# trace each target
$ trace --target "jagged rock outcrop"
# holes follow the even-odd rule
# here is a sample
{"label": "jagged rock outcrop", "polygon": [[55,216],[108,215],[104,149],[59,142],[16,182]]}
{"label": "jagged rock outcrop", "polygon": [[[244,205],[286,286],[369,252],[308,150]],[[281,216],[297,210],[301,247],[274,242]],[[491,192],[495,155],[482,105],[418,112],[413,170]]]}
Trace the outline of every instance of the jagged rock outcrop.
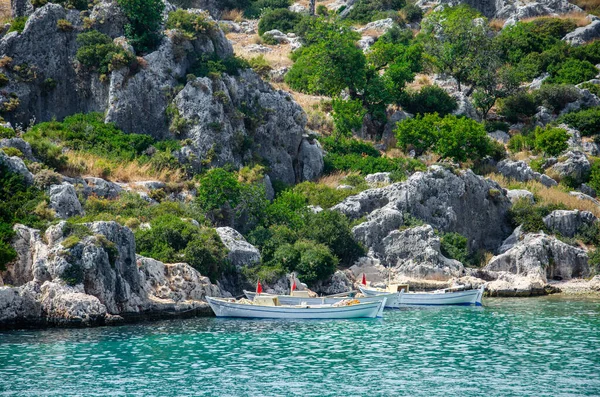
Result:
{"label": "jagged rock outcrop", "polygon": [[[77,62],[75,56],[78,46],[75,37],[84,30],[84,17],[78,11],[65,9],[58,4],[48,3],[30,16],[22,33],[13,32],[0,39],[0,56],[6,56],[3,69],[10,81],[0,94],[0,104],[16,108],[5,113],[5,118],[12,123],[27,126],[32,118],[38,122],[63,118],[74,113],[96,111],[105,113],[105,121],[114,123],[126,132],[148,134],[158,139],[172,137],[193,141],[179,157],[195,169],[210,165],[224,165],[227,161],[237,166],[260,158],[270,163],[270,177],[291,184],[318,176],[321,171],[322,155],[311,142],[303,143],[302,137],[305,132],[306,116],[289,94],[274,89],[250,69],[242,70],[235,76],[224,74],[213,79],[199,78],[188,82],[180,92],[178,87],[200,55],[207,54],[223,59],[233,55],[232,46],[216,23],[204,32],[191,41],[175,30],[167,30],[157,49],[137,59],[136,66],[123,67],[102,77]],[[131,47],[123,37],[125,18],[116,3],[104,1],[95,5],[86,23],[115,39],[115,43],[131,51]],[[58,20],[68,20],[74,29],[58,29]],[[187,11],[197,13],[202,11],[193,9]]]}
{"label": "jagged rock outcrop", "polygon": [[390,172],[377,172],[379,173],[369,174],[365,176],[365,180],[370,186],[374,187],[381,184],[389,184],[391,183]]}
{"label": "jagged rock outcrop", "polygon": [[318,141],[314,139],[303,138],[300,147],[298,156],[299,162],[298,172],[300,172],[296,179],[304,181],[311,181],[316,179],[323,173],[324,167],[324,152]]}
{"label": "jagged rock outcrop", "polygon": [[32,152],[31,145],[27,142],[21,138],[12,138],[8,139],[0,139],[0,148],[7,147],[11,147],[17,149],[22,153],[24,158],[30,161],[37,161]]}
{"label": "jagged rock outcrop", "polygon": [[385,237],[381,243],[382,249],[380,253],[383,262],[392,267],[393,271],[397,274],[410,277],[437,280],[447,280],[452,277],[458,277],[464,273],[464,266],[458,261],[444,257],[440,250],[440,238],[434,232],[433,228],[429,225],[425,225],[400,231],[395,229]]}
{"label": "jagged rock outcrop", "polygon": [[567,179],[573,184],[578,185],[586,181],[588,178],[591,171],[591,165],[585,154],[579,151],[569,151],[555,164],[550,167],[546,172],[551,172],[556,174],[561,179]]}
{"label": "jagged rock outcrop", "polygon": [[34,183],[34,179],[33,175],[27,168],[22,159],[16,156],[10,157],[5,154],[3,150],[0,150],[0,164],[8,168],[12,172],[21,175],[27,185],[31,185]]}
{"label": "jagged rock outcrop", "polygon": [[[468,238],[470,250],[482,249],[495,250],[512,231],[507,216],[511,203],[503,189],[496,183],[476,175],[470,170],[464,171],[452,170],[439,166],[431,166],[427,172],[417,172],[404,182],[392,184],[382,188],[367,190],[348,198],[332,208],[352,218],[356,218],[373,213],[367,221],[374,225],[386,225],[388,222],[376,222],[377,215],[374,211],[382,208],[393,209],[403,214],[409,214],[443,232],[457,232]],[[382,229],[362,234],[386,235],[393,230]],[[388,212],[383,212],[381,216],[387,216]],[[388,227],[396,226],[392,221]]]}
{"label": "jagged rock outcrop", "polygon": [[585,26],[579,27],[573,31],[567,34],[562,40],[574,46],[579,46],[596,39],[600,38],[600,19],[596,19],[589,24]]}
{"label": "jagged rock outcrop", "polygon": [[527,234],[508,251],[492,258],[485,267],[485,271],[506,272],[516,275],[539,279],[544,283],[552,279],[566,279],[587,277],[589,273],[588,259],[585,251],[579,248],[573,247],[545,234]]}
{"label": "jagged rock outcrop", "polygon": [[317,292],[323,295],[331,295],[338,294],[350,291],[353,289],[353,283],[349,277],[346,271],[337,270],[333,275],[326,280],[317,284],[313,289]]}
{"label": "jagged rock outcrop", "polygon": [[505,239],[502,244],[498,250],[498,254],[501,254],[509,250],[515,246],[519,241],[521,238],[523,234],[522,229],[522,225],[519,225],[513,232],[510,236]]}
{"label": "jagged rock outcrop", "polygon": [[437,4],[445,4],[450,5],[467,4],[476,9],[488,18],[507,19],[517,20],[546,15],[552,15],[563,14],[571,12],[582,12],[581,8],[574,5],[565,0],[539,0],[535,1],[521,0],[437,0],[433,1],[429,0],[420,0],[416,3],[422,7],[430,7]]}
{"label": "jagged rock outcrop", "polygon": [[528,190],[518,189],[514,189],[512,190],[507,190],[507,195],[511,201],[512,202],[514,203],[520,200],[524,199],[528,201],[533,204],[535,200],[533,193],[529,192]]}
{"label": "jagged rock outcrop", "polygon": [[497,165],[498,172],[507,178],[516,180],[517,181],[526,182],[532,180],[538,181],[547,187],[556,186],[558,183],[553,179],[546,175],[532,170],[526,162],[522,161],[502,160]]}
{"label": "jagged rock outcrop", "polygon": [[166,264],[146,258],[136,257],[133,233],[129,229],[114,222],[97,222],[86,224],[88,232],[73,234],[72,228],[64,221],[47,229],[43,237],[39,231],[20,225],[14,227],[16,234],[13,244],[19,256],[0,276],[9,287],[0,287],[0,327],[30,325],[95,325],[133,316],[159,316],[165,313],[181,313],[185,311],[210,312],[206,303],[202,301],[205,295],[221,296],[222,292],[205,277],[186,264]]}
{"label": "jagged rock outcrop", "polygon": [[48,193],[51,208],[55,210],[57,217],[65,219],[77,215],[83,214],[83,209],[77,195],[75,188],[70,183],[64,182],[63,184],[50,186]]}
{"label": "jagged rock outcrop", "polygon": [[259,263],[261,259],[260,252],[258,249],[246,241],[242,235],[234,229],[230,227],[220,227],[215,229],[228,251],[228,260],[234,265],[239,268],[240,267],[251,266]]}
{"label": "jagged rock outcrop", "polygon": [[99,197],[110,198],[116,198],[123,190],[123,188],[117,184],[100,178],[92,177],[83,178],[85,182],[84,193],[88,195],[91,194]]}
{"label": "jagged rock outcrop", "polygon": [[570,210],[556,210],[542,219],[547,228],[553,232],[566,237],[574,237],[584,225],[591,226],[596,221],[596,217],[589,211]]}

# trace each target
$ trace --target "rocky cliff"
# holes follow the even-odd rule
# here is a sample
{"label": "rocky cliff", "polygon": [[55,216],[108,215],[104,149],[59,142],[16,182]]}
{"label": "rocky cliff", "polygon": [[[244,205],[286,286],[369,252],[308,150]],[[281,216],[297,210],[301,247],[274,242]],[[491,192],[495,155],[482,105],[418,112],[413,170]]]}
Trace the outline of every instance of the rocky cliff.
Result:
{"label": "rocky cliff", "polygon": [[204,300],[205,295],[220,296],[224,293],[206,277],[202,276],[187,264],[166,264],[152,259],[136,256],[133,233],[129,229],[114,222],[96,222],[75,227],[64,221],[47,229],[45,233],[20,225],[15,226],[16,237],[13,242],[19,257],[0,275],[4,285],[0,287],[0,327],[56,325],[97,325],[122,321],[131,318],[164,317],[211,311]]}

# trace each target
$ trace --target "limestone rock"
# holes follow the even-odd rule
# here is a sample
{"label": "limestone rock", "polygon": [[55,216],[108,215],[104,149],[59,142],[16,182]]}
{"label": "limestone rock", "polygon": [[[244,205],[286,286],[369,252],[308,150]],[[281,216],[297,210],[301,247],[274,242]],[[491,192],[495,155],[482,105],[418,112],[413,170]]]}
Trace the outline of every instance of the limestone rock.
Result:
{"label": "limestone rock", "polygon": [[569,195],[573,196],[579,199],[580,200],[584,200],[589,201],[600,207],[600,202],[594,198],[588,195],[581,192],[571,191],[573,192],[569,192]]}
{"label": "limestone rock", "polygon": [[92,194],[99,197],[108,198],[115,198],[123,191],[122,187],[115,183],[107,181],[103,179],[94,177],[85,177],[84,179],[86,183],[86,191],[88,194]]}
{"label": "limestone rock", "polygon": [[517,20],[547,15],[552,15],[563,14],[571,12],[582,12],[581,8],[574,5],[565,0],[539,0],[535,1],[521,0],[437,0],[432,2],[431,0],[419,0],[416,4],[425,7],[434,4],[454,5],[461,4],[467,4],[481,12],[485,16],[490,19],[494,18],[501,19],[510,19]]}
{"label": "limestone rock", "polygon": [[357,43],[358,47],[362,49],[364,51],[362,52],[367,52],[374,43],[376,38],[372,36],[366,35],[361,37]]}
{"label": "limestone rock", "polygon": [[64,182],[63,184],[50,186],[49,191],[50,207],[55,210],[58,217],[65,219],[77,215],[83,215],[83,210],[76,193],[75,188],[71,184]]}
{"label": "limestone rock", "polygon": [[504,131],[498,130],[487,134],[489,137],[503,144],[507,144],[510,138],[510,135]]}
{"label": "limestone rock", "polygon": [[596,217],[589,211],[570,210],[556,210],[543,218],[544,224],[552,231],[566,237],[574,237],[583,225],[591,225],[596,221]]}
{"label": "limestone rock", "polygon": [[512,229],[508,222],[507,214],[511,204],[503,189],[496,183],[478,176],[471,171],[453,171],[440,166],[431,166],[427,172],[416,172],[406,182],[392,184],[382,188],[370,189],[349,197],[332,209],[355,219],[381,208],[394,209],[403,214],[409,214],[443,232],[457,232],[468,238],[472,250],[484,249],[495,250],[510,233]]}
{"label": "limestone rock", "polygon": [[497,169],[499,173],[508,178],[523,182],[534,180],[538,181],[548,187],[556,186],[558,183],[548,176],[534,171],[530,168],[528,164],[523,161],[502,160],[497,165]]}
{"label": "limestone rock", "polygon": [[307,13],[308,11],[306,7],[301,4],[297,2],[288,7],[289,10],[298,13]]}
{"label": "limestone rock", "polygon": [[444,280],[464,274],[464,268],[460,262],[443,256],[440,251],[440,240],[429,224],[401,231],[395,230],[388,234],[382,241],[383,249],[381,253],[384,262],[391,266],[397,274],[411,277],[438,280]]}
{"label": "limestone rock", "polygon": [[304,138],[301,143],[298,156],[299,162],[298,171],[301,173],[297,180],[310,181],[317,179],[322,173],[324,169],[324,151],[317,140],[311,140]]}
{"label": "limestone rock", "polygon": [[5,154],[3,150],[0,150],[0,165],[4,165],[6,167],[12,172],[21,175],[27,185],[31,185],[35,182],[33,176],[24,163],[19,157],[14,156],[10,157]]}
{"label": "limestone rock", "polygon": [[389,184],[391,183],[390,172],[378,172],[380,173],[369,174],[365,176],[365,180],[370,186],[375,187],[381,184]]}
{"label": "limestone rock", "polygon": [[370,247],[378,252],[382,250],[381,244],[384,238],[391,232],[400,228],[404,222],[404,218],[402,213],[393,207],[384,207],[374,211],[367,216],[367,221],[355,226],[352,230],[354,237],[366,247]]}
{"label": "limestone rock", "polygon": [[518,275],[537,278],[545,282],[550,279],[569,279],[579,277],[587,277],[589,273],[587,255],[584,250],[566,244],[552,237],[542,234],[526,234],[524,238],[503,254],[493,257],[484,269],[488,271],[507,272]]}
{"label": "limestone rock", "polygon": [[518,275],[506,272],[499,272],[496,279],[486,284],[486,289],[490,296],[495,297],[528,297],[532,296],[545,295],[547,283],[542,279],[538,277],[533,277]]}
{"label": "limestone rock", "polygon": [[388,18],[379,20],[367,23],[364,27],[357,30],[359,32],[374,30],[378,31],[385,32],[393,27],[394,23],[394,22],[391,18]]}
{"label": "limestone rock", "polygon": [[534,194],[526,190],[518,189],[514,189],[512,190],[507,190],[507,195],[513,204],[519,200],[524,199],[528,201],[533,204],[535,200],[534,199]]}
{"label": "limestone rock", "polygon": [[25,141],[21,138],[11,138],[9,139],[0,139],[0,148],[6,147],[10,147],[18,149],[23,155],[25,159],[33,162],[37,161],[33,155],[31,147],[29,143]]}
{"label": "limestone rock", "polygon": [[511,235],[504,240],[502,244],[498,250],[498,254],[501,254],[509,250],[515,246],[519,241],[522,237],[523,234],[522,229],[522,225],[521,225],[516,228],[515,229]]}
{"label": "limestone rock", "polygon": [[234,229],[230,227],[218,227],[216,230],[223,243],[228,248],[228,258],[231,263],[237,267],[252,266],[260,262],[261,259],[259,250],[255,247],[246,241],[242,235]]}
{"label": "limestone rock", "polygon": [[323,282],[319,282],[317,286],[313,289],[323,295],[331,295],[338,294],[350,291],[353,289],[353,284],[344,271],[338,270],[330,277]]}
{"label": "limestone rock", "polygon": [[565,36],[562,40],[574,46],[579,46],[596,39],[600,38],[600,20],[594,20],[589,24],[585,26],[580,27],[569,33]]}
{"label": "limestone rock", "polygon": [[568,151],[563,157],[563,161],[558,162],[549,169],[558,175],[560,179],[568,178],[571,181],[576,184],[576,185],[586,181],[591,171],[591,165],[584,153],[577,151]]}

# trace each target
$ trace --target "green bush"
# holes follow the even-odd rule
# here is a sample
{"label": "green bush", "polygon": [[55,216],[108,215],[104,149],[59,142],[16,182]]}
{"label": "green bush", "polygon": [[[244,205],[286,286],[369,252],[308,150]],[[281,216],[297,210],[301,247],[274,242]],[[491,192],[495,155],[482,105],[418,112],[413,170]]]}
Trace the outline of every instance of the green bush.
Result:
{"label": "green bush", "polygon": [[490,153],[491,143],[483,125],[471,119],[457,117],[450,114],[443,118],[436,114],[429,114],[422,116],[418,116],[412,119],[406,119],[398,123],[395,130],[398,146],[406,151],[415,150],[418,154],[430,150],[439,155],[441,159],[450,158],[458,162],[482,159]]}
{"label": "green bush", "polygon": [[226,255],[227,251],[214,229],[202,228],[172,215],[164,215],[151,220],[151,229],[138,230],[135,235],[137,251],[140,255],[150,257],[168,263],[172,263],[184,261],[188,263],[202,274],[208,276],[214,282],[219,278],[226,266]]}
{"label": "green bush", "polygon": [[532,22],[519,22],[502,30],[495,40],[503,53],[504,59],[511,63],[516,64],[529,54],[536,53],[541,53],[548,50],[557,45],[560,45],[560,41],[563,36],[562,32],[567,31],[572,27],[571,23],[556,19],[553,20],[549,19],[539,19]]}
{"label": "green bush", "polygon": [[4,87],[5,86],[9,83],[9,79],[8,78],[4,73],[0,73],[0,87]]}
{"label": "green bush", "polygon": [[551,156],[557,156],[568,148],[568,144],[569,134],[564,129],[547,127],[545,128],[537,127],[534,133],[535,139],[535,148],[540,151]]}
{"label": "green bush", "polygon": [[575,86],[564,84],[560,84],[556,85],[544,85],[533,93],[534,99],[537,104],[541,104],[555,113],[559,113],[567,104],[575,101],[580,98],[579,92]]}
{"label": "green bush", "polygon": [[517,135],[512,136],[509,141],[507,146],[510,151],[514,153],[517,153],[522,151],[529,150],[533,149],[535,143],[532,137],[519,134],[515,134]]}
{"label": "green bush", "polygon": [[269,75],[269,73],[272,69],[271,65],[268,62],[264,57],[264,55],[260,55],[252,58],[248,60],[250,66],[257,74],[266,79]]}
{"label": "green bush", "polygon": [[190,40],[195,40],[199,34],[206,34],[215,29],[216,25],[210,18],[207,12],[194,13],[181,9],[177,9],[177,10],[169,13],[165,27],[168,29],[177,29],[185,33],[186,37]]}
{"label": "green bush", "polygon": [[510,128],[509,124],[501,121],[491,121],[489,120],[484,123],[484,125],[486,132],[491,133],[500,130],[508,133]]}
{"label": "green bush", "polygon": [[593,94],[600,97],[600,84],[598,84],[587,82],[585,82],[578,85],[578,87],[582,89],[586,89],[589,91]]}
{"label": "green bush", "polygon": [[595,190],[600,192],[600,159],[596,158],[592,158],[591,160],[590,158],[591,168],[590,177],[588,182],[587,184]]}
{"label": "green bush", "polygon": [[350,20],[365,24],[374,20],[381,19],[381,11],[398,10],[402,9],[406,4],[405,0],[360,0],[354,4],[347,17]]}
{"label": "green bush", "polygon": [[292,4],[292,0],[255,0],[244,10],[244,14],[246,18],[255,19],[259,18],[265,10],[274,9],[286,9]]}
{"label": "green bush", "polygon": [[319,206],[323,208],[329,208],[339,203],[349,196],[358,192],[351,190],[339,190],[325,185],[307,181],[294,186],[293,191],[306,197],[308,204],[315,206]]}
{"label": "green bush", "polygon": [[210,54],[208,53],[202,53],[196,60],[189,70],[190,73],[198,77],[211,77],[216,76],[220,77],[223,72],[233,76],[239,75],[239,70],[242,69],[249,68],[250,64],[245,59],[234,56],[219,59],[215,53]]}
{"label": "green bush", "polygon": [[200,178],[200,184],[197,190],[196,202],[205,211],[214,211],[221,210],[225,205],[232,209],[236,207],[240,201],[242,189],[241,185],[233,174],[221,168],[215,168],[210,170]]}
{"label": "green bush", "polygon": [[420,22],[423,17],[423,13],[422,9],[418,6],[414,4],[407,4],[406,6],[402,8],[402,12],[404,16],[404,19],[408,22]]}
{"label": "green bush", "polygon": [[577,129],[584,136],[591,136],[600,133],[600,108],[592,108],[569,113],[568,113],[558,119],[558,123],[565,123],[571,127]]}
{"label": "green bush", "polygon": [[338,263],[337,259],[325,245],[319,244],[315,244],[310,241],[300,240],[294,244],[294,248],[299,252],[299,259],[294,269],[298,274],[299,278],[304,282],[311,285],[320,280],[325,280],[335,272]]}
{"label": "green bush", "polygon": [[596,40],[582,46],[574,47],[570,48],[570,56],[574,58],[587,61],[595,65],[600,63],[600,41]]}
{"label": "green bush", "polygon": [[112,39],[108,36],[95,30],[82,33],[77,36],[77,42],[80,46],[76,54],[76,60],[89,69],[96,70],[101,74],[106,74],[111,71],[116,70],[122,67],[130,65],[134,58],[132,54],[130,54],[121,47],[113,44]]}
{"label": "green bush", "polygon": [[503,99],[499,100],[499,108],[498,113],[511,122],[517,122],[523,119],[533,116],[537,111],[537,104],[533,95],[526,92],[519,92],[519,93],[509,96]]}
{"label": "green bush", "polygon": [[16,137],[16,133],[14,130],[14,129],[2,126],[0,126],[0,139],[8,139]]}
{"label": "green bush", "polygon": [[596,275],[600,274],[600,250],[599,248],[595,248],[594,250],[589,253],[588,254],[588,262],[594,273]]}
{"label": "green bush", "polygon": [[464,264],[468,261],[469,252],[468,251],[468,243],[467,238],[458,233],[443,233],[440,239],[441,246],[441,250],[442,254],[448,258],[457,260]]}
{"label": "green bush", "polygon": [[562,210],[567,208],[563,205],[538,205],[532,204],[528,199],[520,199],[510,208],[509,215],[512,222],[515,227],[521,225],[523,226],[522,230],[526,233],[530,232],[535,233],[540,231],[549,232],[544,223],[543,218],[555,210]]}
{"label": "green bush", "polygon": [[128,39],[130,44],[134,47],[137,53],[143,53],[151,51],[157,46],[161,39],[161,35],[160,30],[163,17],[162,15],[165,5],[162,0],[117,0],[119,5],[129,22],[125,27],[125,34]]}
{"label": "green bush", "polygon": [[332,153],[328,153],[324,159],[324,173],[328,174],[338,171],[350,171],[359,172],[364,175],[380,172],[400,172],[407,175],[417,170],[423,170],[427,167],[423,163],[415,159],[396,158],[364,156],[357,154],[340,155]]}
{"label": "green bush", "polygon": [[340,139],[336,139],[332,137],[322,137],[318,140],[322,145],[324,150],[329,153],[341,155],[354,154],[373,157],[381,157],[381,153],[374,147],[372,143],[353,138],[349,139],[344,138]]}
{"label": "green bush", "polygon": [[268,10],[262,14],[262,15],[258,25],[258,34],[262,36],[266,32],[275,29],[285,33],[294,32],[296,25],[303,18],[300,14],[289,10],[285,8],[279,8],[277,9]]}
{"label": "green bush", "polygon": [[424,86],[420,91],[407,91],[405,97],[401,100],[401,104],[404,109],[409,112],[415,114],[437,113],[442,117],[453,112],[457,107],[457,101],[452,97],[443,89],[436,85]]}
{"label": "green bush", "polygon": [[344,100],[335,97],[332,101],[333,113],[332,115],[334,123],[334,134],[336,138],[343,137],[351,137],[354,132],[359,132],[363,124],[363,120],[367,111],[363,106],[363,102],[358,99],[354,100],[350,99]]}
{"label": "green bush", "polygon": [[316,8],[316,14],[322,16],[328,16],[329,12],[328,8],[324,5],[323,4],[319,4]]}
{"label": "green bush", "polygon": [[8,31],[9,32],[15,32],[22,33],[23,31],[28,18],[27,16],[23,16],[21,17],[17,17],[10,21],[10,27]]}
{"label": "green bush", "polygon": [[546,83],[563,84],[577,84],[592,79],[597,75],[599,71],[592,63],[571,58],[560,64],[551,66],[548,70],[552,76],[544,82]]}

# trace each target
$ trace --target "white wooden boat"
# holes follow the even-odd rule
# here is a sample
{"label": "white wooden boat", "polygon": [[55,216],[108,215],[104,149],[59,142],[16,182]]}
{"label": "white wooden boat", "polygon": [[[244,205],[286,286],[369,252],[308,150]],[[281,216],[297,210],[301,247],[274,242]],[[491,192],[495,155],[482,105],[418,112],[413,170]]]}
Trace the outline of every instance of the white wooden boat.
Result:
{"label": "white wooden boat", "polygon": [[[314,305],[335,304],[349,298],[348,296],[310,297],[306,296],[296,295],[299,291],[293,291],[293,295],[278,295],[262,294],[260,295],[277,296],[281,305],[301,305],[303,304]],[[373,302],[380,301],[386,298],[389,306],[390,301],[394,301],[398,298],[396,293],[381,293],[383,294],[365,297],[353,297],[351,298],[357,300],[361,303]],[[253,300],[256,295],[256,292],[244,290],[244,294],[249,300]]]}
{"label": "white wooden boat", "polygon": [[262,302],[242,302],[231,299],[221,298],[206,297],[208,303],[217,317],[265,318],[278,319],[337,319],[370,318],[381,317],[386,299],[379,301],[363,303],[358,303],[345,306],[325,305],[280,305],[276,297],[271,295],[271,303],[266,299],[261,299]]}
{"label": "white wooden boat", "polygon": [[423,306],[460,305],[470,305],[481,306],[483,294],[485,289],[484,285],[477,289],[465,290],[459,290],[451,288],[438,290],[431,292],[407,292],[409,286],[405,285],[392,285],[385,289],[381,289],[363,286],[358,287],[365,296],[375,296],[396,291],[397,299],[388,303],[385,307],[398,308],[404,306]]}

